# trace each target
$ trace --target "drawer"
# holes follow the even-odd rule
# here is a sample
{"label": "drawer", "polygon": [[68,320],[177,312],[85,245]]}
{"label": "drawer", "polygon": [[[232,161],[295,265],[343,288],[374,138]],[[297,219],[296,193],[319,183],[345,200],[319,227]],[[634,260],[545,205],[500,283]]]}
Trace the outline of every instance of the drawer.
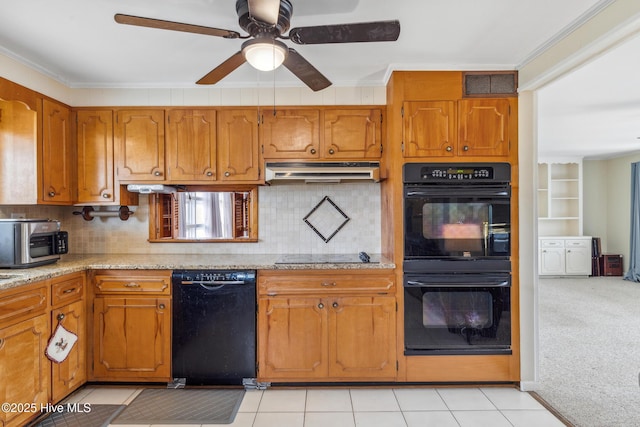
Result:
{"label": "drawer", "polygon": [[286,273],[279,272],[275,273],[270,272],[258,274],[258,289],[260,294],[265,295],[290,294],[316,294],[320,292],[329,292],[333,294],[362,293],[370,293],[383,294],[395,292],[395,276],[386,272],[377,274],[346,271],[322,272],[301,270],[296,272]]}
{"label": "drawer", "polygon": [[47,306],[47,289],[46,284],[49,282],[43,282],[36,285],[31,286],[27,289],[19,288],[9,291],[0,294],[0,326],[18,320],[27,319],[46,312]]}
{"label": "drawer", "polygon": [[51,303],[53,307],[55,307],[77,301],[82,298],[84,291],[84,273],[79,273],[75,274],[67,275],[58,278],[52,279],[51,292]]}
{"label": "drawer", "polygon": [[568,248],[590,248],[591,244],[591,239],[566,239],[565,242],[565,247]]}
{"label": "drawer", "polygon": [[541,248],[564,248],[564,240],[562,239],[539,239],[539,244]]}
{"label": "drawer", "polygon": [[164,270],[97,270],[93,276],[93,282],[96,294],[129,294],[133,293],[142,294],[158,294],[169,295],[171,292],[171,272]]}

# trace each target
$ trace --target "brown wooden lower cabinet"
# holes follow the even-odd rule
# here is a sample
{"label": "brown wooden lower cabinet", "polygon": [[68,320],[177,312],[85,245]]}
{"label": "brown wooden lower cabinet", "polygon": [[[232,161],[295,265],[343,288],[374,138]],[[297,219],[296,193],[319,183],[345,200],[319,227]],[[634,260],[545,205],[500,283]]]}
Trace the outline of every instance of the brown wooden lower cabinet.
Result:
{"label": "brown wooden lower cabinet", "polygon": [[369,286],[362,286],[371,278],[372,288],[380,286],[383,294],[393,285],[393,280],[349,272],[347,277],[337,273],[315,273],[292,276],[281,272],[282,276],[259,275],[258,340],[258,376],[260,381],[283,382],[312,381],[394,381],[397,375],[396,358],[396,302],[395,295],[376,295],[369,292]]}
{"label": "brown wooden lower cabinet", "polygon": [[61,363],[52,363],[52,377],[51,386],[52,392],[51,401],[56,402],[61,400],[73,391],[81,386],[85,383],[87,378],[86,371],[86,357],[87,345],[86,322],[85,301],[79,300],[75,302],[56,309],[53,309],[51,313],[52,325],[52,334],[59,323],[67,330],[77,335],[78,338],[73,348],[65,360]]}
{"label": "brown wooden lower cabinet", "polygon": [[171,355],[170,334],[171,301],[169,297],[103,296],[94,298],[93,329],[94,333],[93,346],[93,379],[104,381],[144,380],[151,381],[169,381],[171,374],[170,353]]}
{"label": "brown wooden lower cabinet", "polygon": [[2,402],[11,405],[8,411],[0,410],[0,426],[20,426],[39,413],[41,405],[46,405],[49,401],[50,364],[45,355],[45,350],[48,340],[50,331],[48,317],[45,313],[13,325],[0,329],[0,398]]}

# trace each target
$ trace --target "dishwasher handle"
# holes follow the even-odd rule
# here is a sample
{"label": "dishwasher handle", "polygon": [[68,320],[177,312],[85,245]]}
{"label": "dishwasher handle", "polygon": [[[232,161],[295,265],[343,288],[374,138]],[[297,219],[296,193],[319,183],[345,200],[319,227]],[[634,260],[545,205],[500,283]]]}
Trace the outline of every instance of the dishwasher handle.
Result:
{"label": "dishwasher handle", "polygon": [[242,280],[238,280],[236,281],[181,281],[182,286],[183,285],[194,285],[209,286],[213,286],[236,285],[243,285],[247,283],[247,282]]}

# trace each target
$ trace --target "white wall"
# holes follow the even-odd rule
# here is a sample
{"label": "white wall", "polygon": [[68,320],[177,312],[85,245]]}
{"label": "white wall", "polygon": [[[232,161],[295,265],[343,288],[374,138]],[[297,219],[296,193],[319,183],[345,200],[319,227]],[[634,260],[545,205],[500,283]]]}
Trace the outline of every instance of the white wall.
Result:
{"label": "white wall", "polygon": [[608,225],[609,220],[607,210],[609,190],[607,171],[607,162],[600,160],[583,160],[583,234],[589,236],[598,237],[601,239],[602,251],[607,253],[608,233]]}

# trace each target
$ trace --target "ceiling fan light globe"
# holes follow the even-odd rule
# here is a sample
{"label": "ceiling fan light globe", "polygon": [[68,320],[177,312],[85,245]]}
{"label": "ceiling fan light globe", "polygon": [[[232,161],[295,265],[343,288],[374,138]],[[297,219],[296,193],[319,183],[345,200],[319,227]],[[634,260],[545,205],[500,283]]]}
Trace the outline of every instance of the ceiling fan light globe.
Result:
{"label": "ceiling fan light globe", "polygon": [[279,67],[284,61],[287,54],[287,50],[285,45],[275,40],[273,41],[257,41],[253,43],[248,43],[242,48],[242,52],[247,62],[255,68],[261,71],[272,71]]}

